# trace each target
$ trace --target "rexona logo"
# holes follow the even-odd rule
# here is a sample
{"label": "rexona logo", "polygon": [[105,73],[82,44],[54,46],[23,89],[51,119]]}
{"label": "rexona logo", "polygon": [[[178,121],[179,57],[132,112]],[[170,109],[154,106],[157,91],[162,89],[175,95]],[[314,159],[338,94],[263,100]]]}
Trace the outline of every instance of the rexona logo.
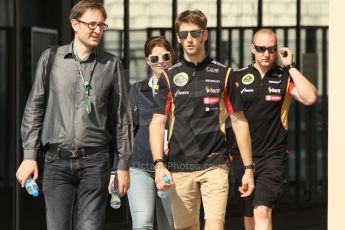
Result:
{"label": "rexona logo", "polygon": [[269,93],[280,93],[281,92],[280,89],[274,88],[269,87],[268,89]]}
{"label": "rexona logo", "polygon": [[281,100],[281,96],[279,95],[266,95],[265,98],[266,101],[280,101]]}
{"label": "rexona logo", "polygon": [[220,93],[220,89],[217,89],[211,88],[208,86],[206,86],[205,89],[207,93],[212,93],[216,94]]}
{"label": "rexona logo", "polygon": [[246,74],[246,75],[242,77],[242,82],[244,85],[248,85],[252,83],[253,83],[254,79],[254,75],[252,74]]}
{"label": "rexona logo", "polygon": [[220,99],[219,97],[204,97],[203,100],[203,104],[215,104],[219,103]]}
{"label": "rexona logo", "polygon": [[189,78],[187,73],[183,72],[180,72],[182,73],[179,73],[175,75],[174,74],[173,80],[174,84],[181,87],[181,86],[185,86],[187,83]]}

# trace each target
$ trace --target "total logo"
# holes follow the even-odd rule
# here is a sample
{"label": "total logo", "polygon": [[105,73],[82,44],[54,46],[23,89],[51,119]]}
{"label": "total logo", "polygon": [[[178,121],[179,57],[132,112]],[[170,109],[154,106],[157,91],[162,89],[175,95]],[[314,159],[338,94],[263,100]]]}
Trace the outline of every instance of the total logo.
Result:
{"label": "total logo", "polygon": [[274,88],[269,87],[268,89],[269,93],[279,93],[282,91],[280,89]]}
{"label": "total logo", "polygon": [[207,93],[212,93],[216,94],[220,93],[220,89],[217,89],[211,88],[208,86],[206,86],[205,89]]}
{"label": "total logo", "polygon": [[266,101],[280,101],[282,97],[279,95],[266,95],[265,98]]}

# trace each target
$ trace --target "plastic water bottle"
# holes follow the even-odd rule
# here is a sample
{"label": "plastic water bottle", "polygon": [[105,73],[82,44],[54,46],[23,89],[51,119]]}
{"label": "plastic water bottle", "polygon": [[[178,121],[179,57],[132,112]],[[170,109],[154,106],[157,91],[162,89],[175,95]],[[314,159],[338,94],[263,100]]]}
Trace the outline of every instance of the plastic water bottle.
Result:
{"label": "plastic water bottle", "polygon": [[36,197],[39,195],[39,190],[38,186],[35,181],[34,179],[30,178],[25,182],[25,187],[28,193],[33,196]]}
{"label": "plastic water bottle", "polygon": [[[169,190],[164,190],[164,191],[162,190],[158,190],[157,193],[158,197],[163,198],[169,197],[168,196],[169,192]],[[163,178],[165,183],[170,183],[170,179],[169,177],[165,175]]]}
{"label": "plastic water bottle", "polygon": [[110,206],[114,209],[116,209],[120,208],[121,204],[121,199],[119,193],[118,187],[116,181],[115,177],[113,181],[114,184],[113,188],[110,202]]}

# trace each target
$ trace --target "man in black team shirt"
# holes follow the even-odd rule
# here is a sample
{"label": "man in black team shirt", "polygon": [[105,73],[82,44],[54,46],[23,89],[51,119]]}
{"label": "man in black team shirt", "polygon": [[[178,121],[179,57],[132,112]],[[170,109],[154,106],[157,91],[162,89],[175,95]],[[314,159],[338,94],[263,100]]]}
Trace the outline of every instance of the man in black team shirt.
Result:
{"label": "man in black team shirt", "polygon": [[[244,221],[246,230],[255,229],[269,230],[272,229],[272,209],[283,192],[284,186],[287,181],[284,171],[287,157],[287,147],[288,111],[292,98],[305,105],[310,105],[316,102],[316,89],[296,68],[293,62],[293,53],[286,46],[277,50],[277,41],[275,33],[270,29],[260,29],[255,33],[252,41],[251,50],[255,57],[255,62],[247,67],[235,72],[233,76],[235,80],[235,84],[240,90],[242,100],[244,104],[244,113],[249,123],[252,144],[253,158],[255,165],[255,190],[252,196],[247,198],[239,198],[244,212]],[[243,174],[243,167],[242,163],[239,159],[239,151],[238,146],[235,142],[232,150],[233,162],[233,168],[238,185],[242,184],[239,179]],[[275,64],[277,53],[279,55],[283,68]]]}
{"label": "man in black team shirt", "polygon": [[[248,168],[243,176],[241,190],[243,196],[249,196],[254,189],[253,176],[253,168],[248,124],[242,112],[243,107],[241,103],[239,91],[227,83],[231,69],[215,61],[205,53],[205,42],[208,38],[207,19],[201,11],[197,10],[192,11],[188,10],[180,14],[175,23],[178,42],[182,45],[184,52],[184,57],[182,61],[171,67],[160,78],[158,84],[159,88],[155,97],[156,106],[150,126],[150,143],[154,159],[156,175],[155,179],[158,190],[171,188],[172,209],[175,227],[179,229],[199,229],[199,211],[202,197],[205,216],[205,229],[219,230],[223,229],[228,193],[228,171],[224,157],[226,153],[225,134],[225,120],[230,115],[235,133],[238,138],[243,162]],[[169,128],[169,168],[172,174],[165,168],[163,161],[163,140],[165,124],[169,114]],[[171,183],[165,184],[163,178],[166,174],[170,178]]]}

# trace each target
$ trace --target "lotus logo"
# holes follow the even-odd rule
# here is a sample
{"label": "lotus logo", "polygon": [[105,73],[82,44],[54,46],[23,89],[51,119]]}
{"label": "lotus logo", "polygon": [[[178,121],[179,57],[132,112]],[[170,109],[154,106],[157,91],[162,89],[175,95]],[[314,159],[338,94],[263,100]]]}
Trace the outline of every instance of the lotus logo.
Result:
{"label": "lotus logo", "polygon": [[173,80],[174,84],[181,87],[182,86],[186,85],[188,81],[189,78],[187,73],[183,72],[179,73],[175,75],[174,74]]}
{"label": "lotus logo", "polygon": [[252,74],[246,74],[246,75],[242,77],[242,82],[244,85],[248,85],[252,83],[253,83],[254,79],[254,75]]}

